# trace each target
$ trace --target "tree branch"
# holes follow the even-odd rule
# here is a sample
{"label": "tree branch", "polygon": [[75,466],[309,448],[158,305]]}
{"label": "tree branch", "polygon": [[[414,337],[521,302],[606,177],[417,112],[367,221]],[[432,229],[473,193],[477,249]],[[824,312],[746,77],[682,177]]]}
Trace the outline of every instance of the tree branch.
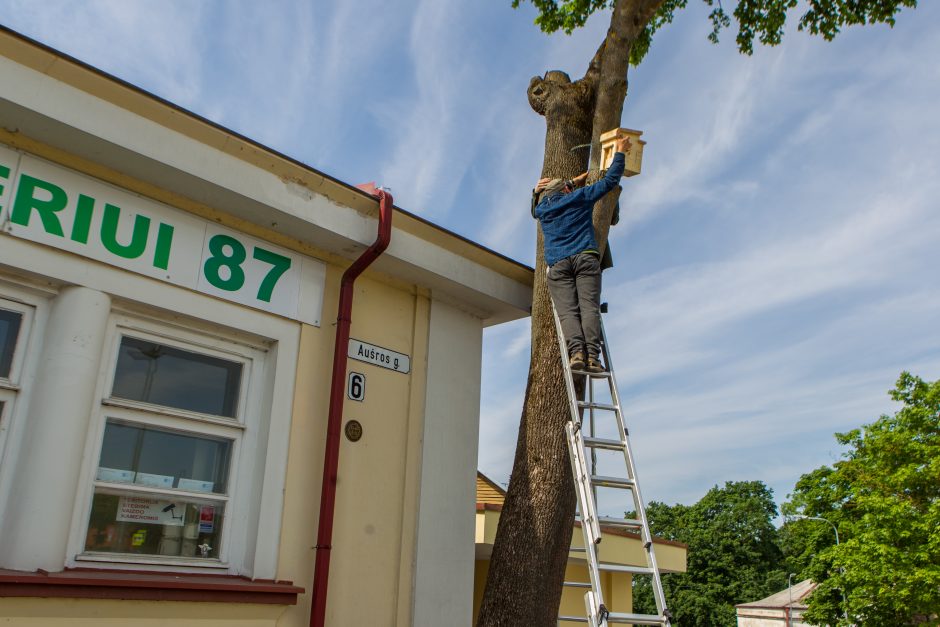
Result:
{"label": "tree branch", "polygon": [[601,43],[589,65],[584,77],[580,80],[589,81],[595,85],[600,75],[603,55],[606,44],[606,38]]}

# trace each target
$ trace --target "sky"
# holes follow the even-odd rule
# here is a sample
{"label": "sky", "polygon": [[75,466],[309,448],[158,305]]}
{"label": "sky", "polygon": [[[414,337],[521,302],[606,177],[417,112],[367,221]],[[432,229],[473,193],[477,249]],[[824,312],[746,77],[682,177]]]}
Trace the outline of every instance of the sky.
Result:
{"label": "sky", "polygon": [[[718,46],[708,42],[707,7],[693,3],[656,37],[646,61],[632,72],[621,126],[644,130],[643,174],[624,180],[620,223],[610,233],[616,267],[604,273],[605,322],[645,499],[690,504],[725,481],[762,480],[781,503],[802,474],[837,460],[842,453],[833,436],[897,411],[887,394],[903,369],[929,380],[940,378],[940,36],[940,4],[928,2],[899,16],[897,26],[851,27],[830,43],[787,26],[782,45],[741,56],[729,31]],[[529,193],[541,170],[544,122],[526,103],[529,78],[557,68],[580,78],[606,31],[609,14],[598,14],[573,35],[540,33],[530,4],[513,11],[510,0],[360,0],[356,2],[155,0],[0,0],[0,23],[351,184],[373,181],[391,189],[398,206],[528,265],[535,265],[535,225],[529,214]],[[485,330],[479,469],[504,484],[511,469],[528,367],[530,336],[528,319]]]}

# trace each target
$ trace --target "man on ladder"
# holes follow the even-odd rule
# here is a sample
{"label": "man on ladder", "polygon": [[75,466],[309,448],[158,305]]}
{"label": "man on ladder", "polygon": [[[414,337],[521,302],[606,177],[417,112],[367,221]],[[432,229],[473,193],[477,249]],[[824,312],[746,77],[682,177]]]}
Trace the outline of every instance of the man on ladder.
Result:
{"label": "man on ladder", "polygon": [[548,287],[562,326],[571,370],[603,373],[604,367],[599,359],[601,337],[600,324],[601,258],[592,220],[593,205],[616,186],[624,172],[625,154],[631,147],[630,138],[622,138],[617,141],[615,155],[604,177],[589,187],[577,188],[587,179],[587,172],[571,180],[553,179],[541,179],[535,189],[536,205],[533,214],[541,223],[544,241],[544,252],[548,269]]}
{"label": "man on ladder", "polygon": [[[593,205],[616,186],[624,171],[626,153],[631,149],[631,140],[622,136],[615,144],[616,153],[604,177],[593,185],[578,190],[587,173],[571,181],[542,179],[536,187],[533,214],[541,222],[545,258],[548,265],[548,285],[553,304],[571,417],[564,427],[578,502],[578,517],[584,538],[583,551],[590,582],[572,581],[564,585],[591,589],[584,594],[586,617],[560,616],[561,621],[587,622],[590,627],[607,627],[611,624],[651,625],[671,627],[671,614],[667,608],[645,508],[640,490],[609,351],[600,318],[601,258],[592,223]],[[611,612],[604,603],[601,574],[608,571],[651,576],[657,614]],[[647,562],[646,566],[622,565],[600,561],[597,547],[602,539],[600,524],[639,532]],[[636,518],[599,517],[597,509],[598,488],[626,490],[631,493]],[[621,474],[598,475],[598,450],[622,453],[624,465]],[[594,381],[604,381],[609,387],[611,403],[597,402],[594,393]],[[599,437],[595,423],[600,420],[613,423],[617,437]],[[575,374],[585,376],[585,395],[579,398],[574,383]]]}

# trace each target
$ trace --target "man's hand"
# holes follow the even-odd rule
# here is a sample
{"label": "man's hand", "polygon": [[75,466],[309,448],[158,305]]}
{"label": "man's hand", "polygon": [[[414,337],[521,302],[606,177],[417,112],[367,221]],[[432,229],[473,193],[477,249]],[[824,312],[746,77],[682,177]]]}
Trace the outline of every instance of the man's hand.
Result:
{"label": "man's hand", "polygon": [[541,178],[538,182],[534,190],[536,192],[541,192],[553,178]]}
{"label": "man's hand", "polygon": [[576,186],[580,186],[584,185],[587,179],[589,174],[587,171],[570,180]]}
{"label": "man's hand", "polygon": [[622,137],[617,139],[615,146],[617,152],[621,152],[625,154],[625,155],[629,153],[632,147],[631,141],[629,137]]}

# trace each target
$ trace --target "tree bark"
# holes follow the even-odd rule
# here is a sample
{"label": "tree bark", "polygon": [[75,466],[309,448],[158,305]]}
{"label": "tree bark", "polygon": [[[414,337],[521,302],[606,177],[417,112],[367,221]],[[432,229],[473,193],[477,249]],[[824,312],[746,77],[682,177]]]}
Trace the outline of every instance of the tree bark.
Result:
{"label": "tree bark", "polygon": [[[512,475],[499,523],[478,623],[480,627],[550,626],[556,624],[575,511],[575,499],[564,435],[564,425],[569,418],[568,404],[547,284],[541,228],[538,232],[532,318],[530,368]],[[564,72],[549,72],[543,78],[533,77],[528,90],[531,107],[547,118],[543,177],[570,178],[586,170],[589,150],[575,147],[590,142],[595,85],[590,79],[572,83]]]}
{"label": "tree bark", "polygon": [[[541,230],[538,226],[532,317],[530,368],[514,463],[506,498],[502,508],[477,627],[552,627],[556,626],[575,513],[575,497],[563,426],[571,418],[547,283]],[[609,31],[582,79],[572,82],[567,74],[554,70],[531,80],[527,93],[531,107],[547,120],[542,177],[571,178],[587,170],[591,158],[592,179],[598,178],[599,134],[619,126],[626,93],[626,75],[631,45],[664,0],[617,0]],[[593,218],[601,250],[605,245],[618,192],[611,193],[595,206]]]}
{"label": "tree bark", "polygon": [[[592,121],[592,145],[590,167],[592,181],[599,177],[600,159],[600,135],[620,126],[628,85],[627,79],[630,52],[633,44],[664,0],[619,0],[614,8],[609,29],[603,44],[598,52],[600,59],[598,74],[597,98]],[[609,194],[595,204],[593,215],[596,237],[602,253],[606,247],[612,218],[620,196],[619,192]]]}

